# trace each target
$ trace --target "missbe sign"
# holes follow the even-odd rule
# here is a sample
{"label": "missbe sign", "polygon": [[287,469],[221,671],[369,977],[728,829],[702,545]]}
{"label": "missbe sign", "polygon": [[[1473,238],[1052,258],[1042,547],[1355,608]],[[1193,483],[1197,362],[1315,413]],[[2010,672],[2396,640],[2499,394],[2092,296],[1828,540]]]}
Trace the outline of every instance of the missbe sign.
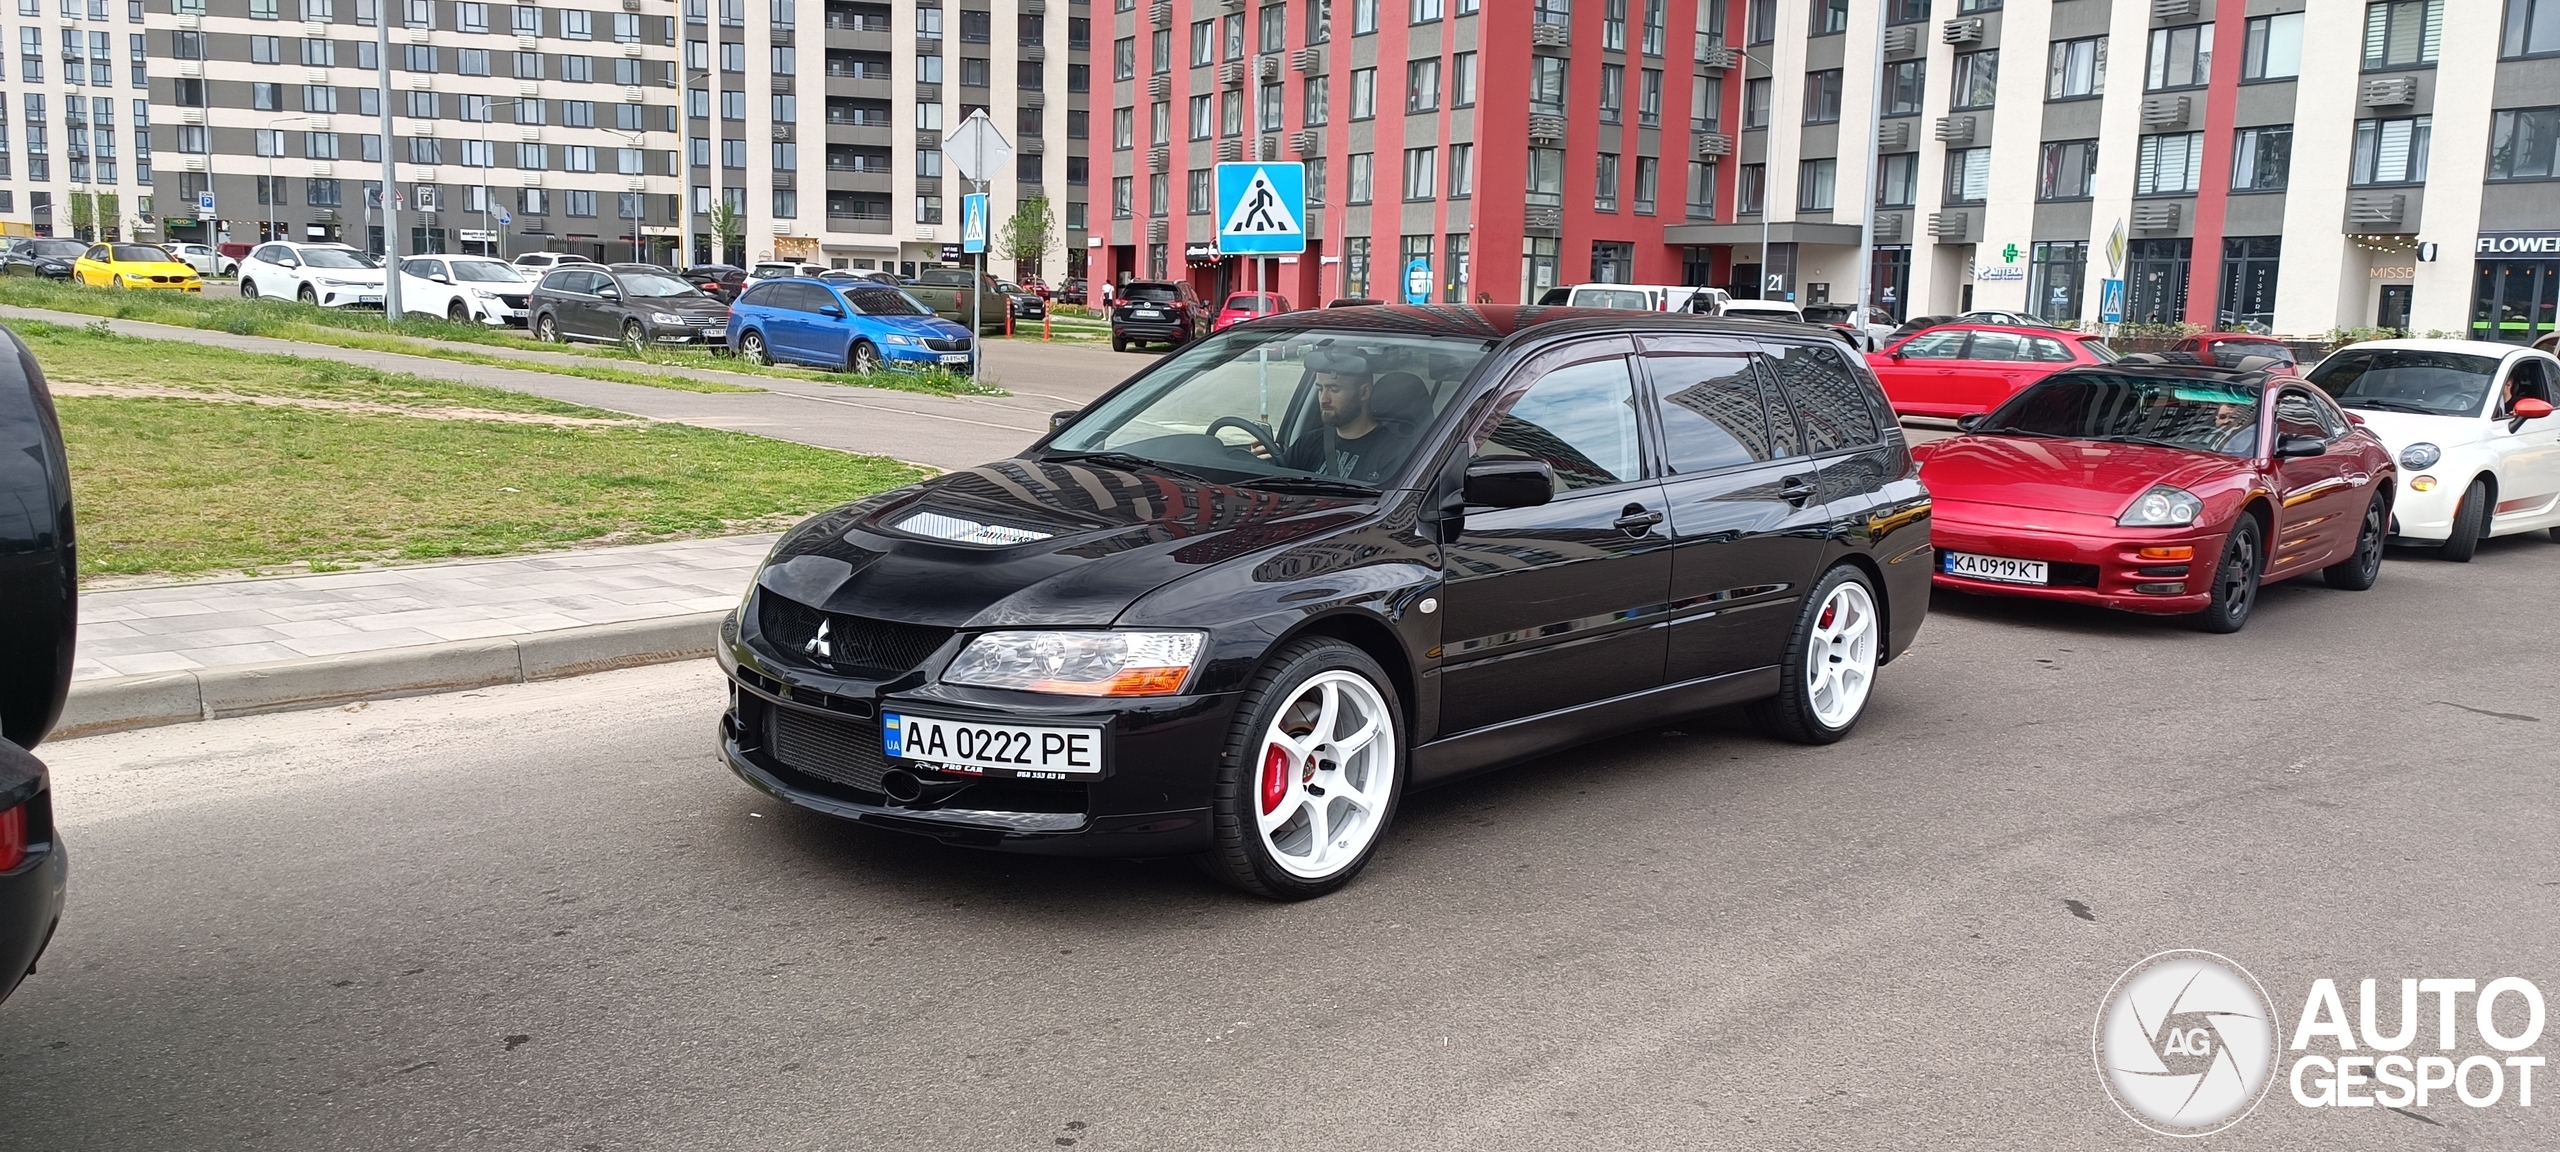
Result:
{"label": "missbe sign", "polygon": [[2560,229],[2547,231],[2482,233],[2477,236],[2475,254],[2479,256],[2538,256],[2560,258]]}

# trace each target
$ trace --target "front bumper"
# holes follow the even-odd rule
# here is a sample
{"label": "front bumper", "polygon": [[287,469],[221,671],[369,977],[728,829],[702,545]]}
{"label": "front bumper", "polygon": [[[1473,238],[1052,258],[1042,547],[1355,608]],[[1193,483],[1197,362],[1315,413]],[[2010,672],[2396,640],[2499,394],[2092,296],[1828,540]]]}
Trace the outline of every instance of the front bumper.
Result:
{"label": "front bumper", "polygon": [[[2084,604],[2144,614],[2179,615],[2201,612],[2209,606],[2212,575],[2222,549],[2223,531],[2214,528],[2124,529],[2100,517],[1974,504],[1940,498],[1933,505],[1932,543],[1939,555],[1933,586],[1972,593]],[[2048,566],[2048,585],[2023,585],[1951,575],[1944,570],[1944,557],[1949,551],[2045,562]],[[2190,548],[2188,560],[2145,560],[2138,555],[2139,548]],[[2019,527],[2020,520],[2036,524],[2033,529]]]}
{"label": "front bumper", "polygon": [[[1033,854],[1137,857],[1193,854],[1210,848],[1212,779],[1237,705],[1233,694],[1098,700],[947,687],[911,673],[889,682],[855,681],[771,658],[757,649],[755,626],[733,616],[725,630],[718,660],[729,679],[730,706],[718,727],[722,759],[741,780],[784,803],[841,819],[963,846]],[[1102,725],[1106,730],[1106,771],[1099,777],[1071,780],[1028,780],[934,772],[889,759],[882,750],[879,714],[884,710],[999,722]],[[793,725],[799,741],[820,733],[833,740],[831,764],[793,766],[777,754],[779,724]],[[926,796],[902,804],[878,788],[884,769],[905,770],[925,786]],[[956,639],[924,667],[938,667],[962,642]]]}
{"label": "front bumper", "polygon": [[318,303],[324,307],[369,307],[378,308],[384,306],[384,290],[377,286],[365,286],[332,288],[318,285],[309,285],[316,294]]}
{"label": "front bumper", "polygon": [[682,345],[712,343],[726,343],[727,335],[725,316],[714,323],[703,325],[664,325],[652,322],[644,326],[644,332],[651,343],[662,345]]}
{"label": "front bumper", "polygon": [[963,375],[969,374],[971,367],[969,351],[942,352],[918,346],[877,345],[884,365],[893,369],[915,371],[938,368]]}
{"label": "front bumper", "polygon": [[[2461,499],[2469,484],[2469,477],[2484,469],[2449,467],[2450,461],[2439,461],[2438,466],[2415,476],[2402,475],[2395,482],[2389,543],[2439,547],[2450,537]],[[2430,491],[2417,491],[2410,481],[2430,477],[2434,482]]]}

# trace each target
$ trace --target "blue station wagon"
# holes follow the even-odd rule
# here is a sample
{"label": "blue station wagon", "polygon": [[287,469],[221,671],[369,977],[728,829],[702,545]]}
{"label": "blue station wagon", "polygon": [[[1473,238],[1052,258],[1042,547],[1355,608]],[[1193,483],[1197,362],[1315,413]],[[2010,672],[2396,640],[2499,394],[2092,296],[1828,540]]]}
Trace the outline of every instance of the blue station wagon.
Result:
{"label": "blue station wagon", "polygon": [[970,368],[971,335],[965,327],[935,317],[931,310],[898,288],[859,280],[835,282],[798,278],[779,278],[751,284],[731,307],[728,334],[729,348],[751,363],[794,363],[864,374],[887,368],[911,370],[937,366],[965,374]]}

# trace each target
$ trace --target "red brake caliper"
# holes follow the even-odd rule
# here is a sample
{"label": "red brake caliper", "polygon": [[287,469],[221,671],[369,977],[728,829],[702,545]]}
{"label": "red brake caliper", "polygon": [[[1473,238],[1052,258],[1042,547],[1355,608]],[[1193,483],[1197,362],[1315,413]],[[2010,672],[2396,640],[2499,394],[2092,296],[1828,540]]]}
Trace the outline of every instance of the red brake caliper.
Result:
{"label": "red brake caliper", "polygon": [[1261,811],[1266,815],[1273,813],[1287,796],[1290,776],[1287,751],[1275,743],[1268,746],[1260,782]]}
{"label": "red brake caliper", "polygon": [[1826,604],[1818,620],[1818,627],[1826,629],[1832,627],[1838,611],[1838,605],[1835,601]]}

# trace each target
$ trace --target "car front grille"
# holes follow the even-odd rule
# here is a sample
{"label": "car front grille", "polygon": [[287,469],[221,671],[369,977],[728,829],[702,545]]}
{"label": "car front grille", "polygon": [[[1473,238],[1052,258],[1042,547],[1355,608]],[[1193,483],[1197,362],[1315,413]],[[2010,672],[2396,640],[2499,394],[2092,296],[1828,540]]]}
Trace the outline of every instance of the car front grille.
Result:
{"label": "car front grille", "polygon": [[513,309],[521,309],[527,306],[529,298],[526,294],[501,294],[497,298],[504,306]]}
{"label": "car front grille", "polygon": [[785,707],[768,708],[767,748],[773,759],[784,767],[803,774],[868,793],[881,793],[883,774],[890,768],[879,726],[851,723],[805,714]]}
{"label": "car front grille", "polygon": [[923,341],[926,348],[939,352],[956,352],[969,351],[972,341],[966,337],[926,337]]}
{"label": "car front grille", "polygon": [[[952,629],[900,623],[842,614],[830,614],[767,591],[758,591],[759,624],[778,656],[794,662],[864,679],[887,679],[911,670],[928,658],[954,633]],[[822,623],[827,633],[823,644],[818,642]]]}

